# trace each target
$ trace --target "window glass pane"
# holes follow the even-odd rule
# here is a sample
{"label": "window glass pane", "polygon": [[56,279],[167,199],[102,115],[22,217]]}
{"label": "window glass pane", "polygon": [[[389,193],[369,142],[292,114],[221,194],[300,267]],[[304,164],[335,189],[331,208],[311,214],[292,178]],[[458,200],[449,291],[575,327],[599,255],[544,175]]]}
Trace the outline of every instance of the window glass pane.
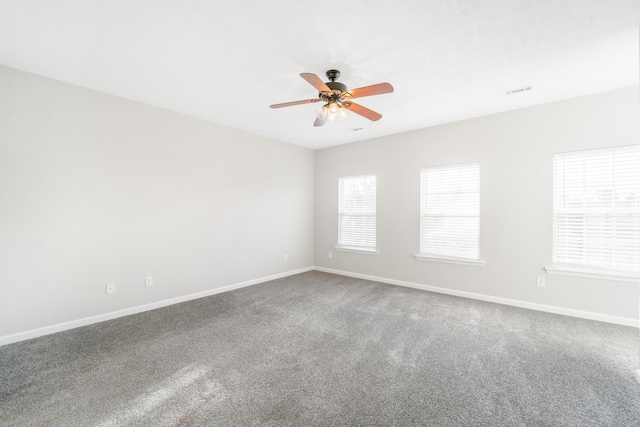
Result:
{"label": "window glass pane", "polygon": [[567,264],[624,271],[639,271],[640,189],[640,145],[631,146],[556,154],[553,160],[553,260],[555,264]]}
{"label": "window glass pane", "polygon": [[474,260],[479,260],[479,163],[463,165],[421,169],[421,191],[420,204],[421,208],[420,235],[420,252],[425,255]]}
{"label": "window glass pane", "polygon": [[342,246],[376,248],[376,174],[363,175],[339,178],[339,210],[338,214],[339,230],[338,243]]}

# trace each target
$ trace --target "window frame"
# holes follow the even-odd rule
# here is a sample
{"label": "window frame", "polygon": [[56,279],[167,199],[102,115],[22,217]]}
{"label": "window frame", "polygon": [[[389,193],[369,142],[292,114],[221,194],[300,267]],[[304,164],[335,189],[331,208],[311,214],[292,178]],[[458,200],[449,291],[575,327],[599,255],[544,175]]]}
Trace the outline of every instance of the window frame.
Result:
{"label": "window frame", "polygon": [[[589,185],[587,181],[590,177],[585,174],[585,162],[594,160],[599,156],[612,155],[610,169],[620,168],[620,159],[615,159],[616,154],[621,155],[628,154],[638,156],[640,152],[640,145],[627,145],[623,146],[600,148],[557,153],[553,154],[552,168],[552,267],[545,267],[547,273],[631,282],[638,282],[640,278],[640,268],[636,259],[636,270],[617,268],[591,262],[577,263],[560,261],[561,258],[568,259],[577,253],[569,253],[570,250],[565,250],[566,254],[559,255],[560,247],[567,247],[575,241],[567,237],[562,241],[557,241],[562,234],[559,229],[561,221],[559,215],[583,215],[582,225],[583,235],[595,230],[594,226],[587,223],[587,219],[598,215],[605,215],[607,223],[613,224],[607,230],[613,234],[615,241],[618,231],[616,227],[618,218],[622,214],[633,215],[636,223],[640,222],[640,203],[636,202],[636,206],[629,208],[614,206],[617,197],[612,197],[612,206],[607,206],[601,201],[600,205],[590,206],[584,206],[590,202],[594,205],[593,196],[589,199],[588,193],[593,192],[600,187],[600,191],[607,191],[616,196],[620,190],[620,180],[616,181],[616,172],[606,171],[604,167],[597,169],[592,167],[591,172],[610,173],[602,178],[611,179],[612,185],[603,187],[600,183]],[[557,205],[560,200],[566,203],[568,190],[558,188],[561,183],[565,183],[569,179],[571,183],[579,182],[583,192],[583,197],[575,202],[583,205],[580,209]],[[578,171],[571,176],[564,169],[562,177],[558,176],[558,167],[566,168],[566,162],[582,160],[582,180],[579,180]],[[637,177],[628,181],[640,181],[640,165],[633,164],[617,175],[626,173],[630,170],[636,171]],[[583,237],[580,242],[585,257],[592,247],[590,241]],[[615,265],[616,259],[624,255],[622,251],[618,252],[617,246],[614,241],[612,259]],[[630,191],[637,193],[636,200],[640,197],[640,188],[634,188]],[[635,242],[636,249],[631,251],[638,254],[638,241]],[[623,159],[622,162],[634,160]],[[563,221],[568,224],[569,219]],[[565,236],[569,231],[564,231]],[[571,195],[575,196],[575,190]]]}
{"label": "window frame", "polygon": [[[366,174],[348,175],[338,177],[338,234],[337,238],[338,244],[333,248],[339,251],[361,253],[378,255],[379,251],[377,245],[377,177],[376,173],[364,173]],[[374,178],[373,207],[373,211],[365,205],[359,210],[353,210],[347,215],[353,217],[373,217],[374,224],[373,227],[373,239],[374,245],[362,245],[345,243],[344,236],[344,222],[346,207],[342,205],[345,200],[343,196],[344,188],[344,183],[348,180],[365,179],[368,178]],[[371,236],[363,238],[371,240]],[[355,214],[352,212],[360,212],[360,214]]]}
{"label": "window frame", "polygon": [[[419,239],[419,252],[413,256],[418,260],[442,262],[467,265],[482,266],[486,263],[480,258],[480,162],[471,162],[469,163],[424,167],[420,169],[420,180]],[[444,251],[440,252],[424,252],[425,243],[423,242],[428,238],[423,219],[427,216],[437,216],[435,215],[426,213],[427,205],[427,198],[429,194],[434,195],[436,191],[429,191],[428,184],[428,173],[443,170],[450,170],[456,169],[460,172],[471,171],[477,175],[477,183],[472,183],[478,187],[474,194],[477,194],[477,203],[474,207],[474,213],[473,217],[477,218],[476,238],[475,241],[476,246],[475,253],[470,257],[459,254],[448,254]],[[452,188],[442,194],[452,195],[457,193],[461,194],[458,188]],[[443,215],[448,218],[461,218],[469,215],[453,214]],[[465,243],[462,239],[459,243]]]}

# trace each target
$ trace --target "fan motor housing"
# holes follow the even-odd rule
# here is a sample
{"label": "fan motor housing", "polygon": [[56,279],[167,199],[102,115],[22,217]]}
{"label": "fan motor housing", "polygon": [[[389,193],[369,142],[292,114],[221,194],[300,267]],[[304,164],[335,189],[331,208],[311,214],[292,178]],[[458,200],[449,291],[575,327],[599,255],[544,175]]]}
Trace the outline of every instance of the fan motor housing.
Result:
{"label": "fan motor housing", "polygon": [[338,90],[342,92],[345,92],[347,89],[346,85],[342,83],[333,81],[331,82],[327,82],[326,85],[331,89],[335,91],[336,90]]}

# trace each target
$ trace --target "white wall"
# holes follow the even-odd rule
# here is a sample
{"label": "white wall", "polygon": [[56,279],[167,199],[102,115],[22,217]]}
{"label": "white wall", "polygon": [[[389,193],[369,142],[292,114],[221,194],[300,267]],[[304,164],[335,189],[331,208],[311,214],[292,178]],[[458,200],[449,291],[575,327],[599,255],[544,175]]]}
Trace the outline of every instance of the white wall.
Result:
{"label": "white wall", "polygon": [[[596,279],[547,275],[542,267],[551,266],[552,191],[552,155],[558,152],[640,143],[640,107],[637,87],[624,89],[440,126],[353,144],[315,151],[315,265],[324,268],[473,293],[630,319],[638,319],[638,284]],[[412,256],[419,251],[419,170],[423,167],[465,163],[479,161],[481,169],[481,258],[487,262],[483,267],[419,261]],[[380,256],[334,251],[331,260],[327,255],[337,243],[337,181],[340,176],[371,172],[377,173],[377,239]],[[546,288],[536,287],[536,276],[546,276]]]}
{"label": "white wall", "polygon": [[[313,266],[313,151],[207,122],[0,66],[0,337],[102,314],[307,267]],[[105,283],[116,282],[117,294],[105,295]],[[143,277],[153,275],[155,286],[146,289]],[[285,252],[290,260],[283,262]]]}
{"label": "white wall", "polygon": [[[638,285],[631,283],[547,275],[542,268],[551,264],[551,158],[555,152],[640,143],[638,87],[475,119],[315,152],[233,129],[0,66],[0,337],[231,285],[312,266],[320,267],[632,319],[638,319]],[[471,162],[481,162],[481,255],[487,265],[479,267],[418,261],[412,255],[418,251],[419,173],[420,167]],[[337,178],[343,175],[376,172],[378,177],[378,256],[333,251],[333,259],[326,257],[337,242]],[[105,283],[116,282],[117,294],[105,295]],[[547,288],[537,288],[535,277],[546,276]],[[153,274],[155,285],[146,289],[143,277]]]}

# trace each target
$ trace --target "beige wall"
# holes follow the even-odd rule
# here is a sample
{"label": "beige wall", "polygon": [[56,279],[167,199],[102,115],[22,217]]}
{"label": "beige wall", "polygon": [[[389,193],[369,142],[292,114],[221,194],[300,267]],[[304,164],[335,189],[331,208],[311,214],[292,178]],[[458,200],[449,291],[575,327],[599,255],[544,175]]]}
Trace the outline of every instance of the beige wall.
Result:
{"label": "beige wall", "polygon": [[[167,111],[0,66],[0,336],[112,312],[307,267],[313,266],[313,151]],[[105,283],[116,282],[117,294],[105,295]],[[148,289],[144,285],[144,277],[152,274],[156,283]]]}
{"label": "beige wall", "polygon": [[[638,319],[638,284],[597,279],[547,275],[543,268],[551,265],[552,189],[552,155],[557,152],[640,143],[640,108],[637,86],[626,89],[549,104],[317,151],[315,159],[315,265],[325,268],[466,292],[631,319]],[[423,167],[465,163],[480,161],[481,175],[481,258],[487,262],[483,267],[419,261],[412,256],[419,251],[419,170]],[[337,244],[337,181],[340,176],[373,172],[377,174],[377,239],[380,256],[335,251],[332,247]],[[546,288],[536,287],[536,276],[546,277]]]}

